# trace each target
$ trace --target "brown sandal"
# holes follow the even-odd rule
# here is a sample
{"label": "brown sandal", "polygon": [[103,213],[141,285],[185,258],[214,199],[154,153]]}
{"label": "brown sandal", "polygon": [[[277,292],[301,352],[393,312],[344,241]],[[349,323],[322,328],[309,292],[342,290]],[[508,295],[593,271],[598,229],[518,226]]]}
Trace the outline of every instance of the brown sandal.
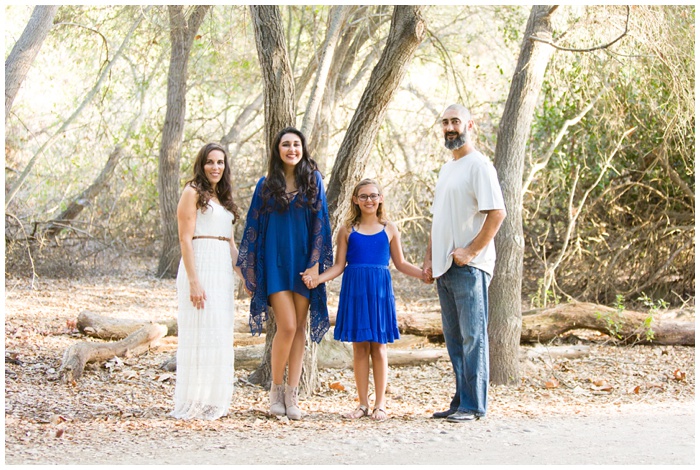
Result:
{"label": "brown sandal", "polygon": [[373,409],[372,413],[371,418],[372,419],[376,421],[383,421],[389,418],[385,410],[381,407],[378,407]]}
{"label": "brown sandal", "polygon": [[363,405],[359,405],[356,409],[348,413],[343,414],[343,417],[347,419],[357,419],[368,416],[370,415],[368,406]]}

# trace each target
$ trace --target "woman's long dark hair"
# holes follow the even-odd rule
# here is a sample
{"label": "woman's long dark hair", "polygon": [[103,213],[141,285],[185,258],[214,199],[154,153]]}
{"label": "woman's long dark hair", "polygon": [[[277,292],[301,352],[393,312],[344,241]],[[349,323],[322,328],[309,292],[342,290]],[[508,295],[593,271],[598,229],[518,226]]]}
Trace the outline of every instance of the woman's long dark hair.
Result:
{"label": "woman's long dark hair", "polygon": [[279,150],[279,146],[283,136],[289,133],[295,134],[300,138],[302,146],[302,157],[295,167],[295,181],[299,194],[296,204],[300,208],[304,203],[314,210],[318,193],[314,171],[319,170],[317,165],[308,152],[304,135],[294,127],[286,127],[279,132],[274,140],[268,165],[268,170],[264,185],[264,190],[262,194],[264,205],[270,209],[274,208],[283,213],[289,206],[289,200],[286,193],[286,184],[283,166]]}
{"label": "woman's long dark hair", "polygon": [[214,191],[206,175],[204,168],[210,153],[215,150],[223,151],[225,166],[221,179],[216,186],[216,196],[221,205],[234,215],[234,224],[239,217],[239,211],[237,206],[233,200],[231,180],[231,173],[226,150],[220,144],[214,143],[208,143],[201,148],[197,154],[193,167],[193,178],[188,181],[185,185],[190,185],[197,191],[198,197],[196,206],[198,210],[207,206],[214,193]]}

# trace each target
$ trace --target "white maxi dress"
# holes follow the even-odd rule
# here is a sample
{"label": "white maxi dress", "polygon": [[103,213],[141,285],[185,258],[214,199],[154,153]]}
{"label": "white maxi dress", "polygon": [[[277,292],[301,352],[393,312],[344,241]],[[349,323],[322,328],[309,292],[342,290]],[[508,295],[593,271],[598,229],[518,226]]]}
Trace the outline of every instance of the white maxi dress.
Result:
{"label": "white maxi dress", "polygon": [[[233,332],[234,326],[234,274],[229,243],[223,240],[205,238],[193,239],[194,261],[200,283],[206,294],[204,309],[196,310],[190,299],[189,280],[182,260],[180,261],[177,278],[178,314],[178,334],[177,367],[175,393],[175,406],[170,416],[181,419],[203,419],[212,420],[227,415],[233,394],[234,370]],[[222,206],[214,201],[210,201],[204,212],[197,210],[194,236],[232,237],[233,215]]]}

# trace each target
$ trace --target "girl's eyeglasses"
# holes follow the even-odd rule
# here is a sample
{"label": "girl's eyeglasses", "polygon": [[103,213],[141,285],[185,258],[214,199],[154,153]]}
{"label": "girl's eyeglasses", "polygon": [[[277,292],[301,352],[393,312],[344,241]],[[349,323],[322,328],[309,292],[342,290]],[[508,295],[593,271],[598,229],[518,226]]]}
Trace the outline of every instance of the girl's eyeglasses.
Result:
{"label": "girl's eyeglasses", "polygon": [[362,194],[356,197],[360,200],[360,201],[365,202],[369,199],[372,201],[376,201],[380,198],[380,194],[373,193],[368,195],[366,194]]}

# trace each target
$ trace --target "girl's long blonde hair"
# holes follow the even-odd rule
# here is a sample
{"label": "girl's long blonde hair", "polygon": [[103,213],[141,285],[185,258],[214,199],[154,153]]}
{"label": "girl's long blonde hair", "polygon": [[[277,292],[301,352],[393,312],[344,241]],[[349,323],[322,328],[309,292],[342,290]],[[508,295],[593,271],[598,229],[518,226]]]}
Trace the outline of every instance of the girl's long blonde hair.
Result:
{"label": "girl's long blonde hair", "polygon": [[[345,223],[346,227],[350,229],[354,226],[359,223],[362,214],[360,208],[351,198],[350,203],[350,207],[347,212]],[[374,180],[366,178],[360,181],[354,188],[352,194],[352,198],[357,197],[360,189],[365,186],[371,185],[376,187],[380,195],[383,194],[381,186]],[[380,223],[385,224],[388,220],[385,215],[383,209],[383,202],[379,202],[377,210],[377,216]]]}

